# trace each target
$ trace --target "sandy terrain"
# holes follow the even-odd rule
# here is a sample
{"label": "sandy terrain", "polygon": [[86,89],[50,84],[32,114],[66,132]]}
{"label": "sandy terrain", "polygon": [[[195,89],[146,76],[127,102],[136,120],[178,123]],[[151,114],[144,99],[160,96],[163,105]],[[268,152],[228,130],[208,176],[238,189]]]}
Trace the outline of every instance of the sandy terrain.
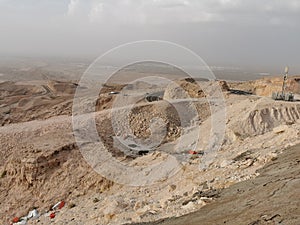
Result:
{"label": "sandy terrain", "polygon": [[[28,224],[125,224],[156,221],[163,218],[176,217],[200,210],[196,215],[165,223],[190,224],[186,221],[193,221],[198,224],[198,217],[210,224],[218,224],[228,219],[228,224],[263,224],[269,221],[287,221],[287,224],[297,224],[300,219],[298,214],[267,206],[277,204],[283,208],[287,204],[287,199],[297,195],[299,171],[298,161],[289,154],[300,147],[290,148],[300,143],[300,101],[290,102],[274,101],[269,97],[271,92],[279,87],[276,79],[240,83],[212,82],[201,81],[208,91],[204,92],[191,80],[178,81],[177,85],[163,86],[150,85],[140,82],[122,93],[123,85],[108,85],[100,92],[96,102],[95,118],[97,131],[103,143],[103,147],[91,148],[89,155],[79,151],[79,147],[90,144],[88,140],[81,144],[75,141],[71,115],[74,91],[78,88],[86,90],[75,82],[41,80],[0,83],[0,139],[1,143],[0,160],[0,216],[2,224],[9,224],[12,218],[25,216],[35,206],[42,215],[38,220],[29,220]],[[206,150],[209,145],[212,118],[224,118],[225,122],[225,135],[220,148],[211,161],[206,161]],[[113,115],[128,116],[129,126],[134,136],[145,141],[129,149],[117,149],[115,137],[122,137],[128,144],[133,140],[131,136],[123,136],[124,120],[114,120]],[[131,174],[126,178],[131,180],[131,184],[120,184],[120,174],[113,172],[118,169],[109,164],[115,160],[128,168],[142,166],[149,169],[143,174],[135,177]],[[217,110],[211,113],[207,101],[214,92],[214,86],[220,84],[226,107],[226,117],[223,110]],[[56,213],[56,218],[51,220],[49,216],[49,207],[63,199],[67,205]],[[173,170],[156,169],[153,165],[165,162],[169,159],[179,162]],[[193,109],[194,104],[197,115],[186,122],[181,119],[175,109],[180,109],[187,113]],[[93,168],[85,159],[92,158],[93,162],[97,161],[99,154],[108,154],[107,162],[102,165],[92,164]],[[290,90],[299,94],[299,77],[294,77],[289,80]],[[150,142],[161,141],[159,147],[154,150],[144,148],[148,137]],[[152,180],[156,180],[154,184],[142,187],[131,186],[135,183]],[[80,122],[82,127],[90,123],[90,113],[83,115]],[[84,95],[80,97],[83,111],[91,106],[86,104],[87,99]],[[192,99],[184,97],[180,92],[178,85],[189,93]],[[299,210],[299,201],[290,201],[291,209]],[[105,177],[98,174],[106,165],[109,170]],[[208,163],[206,169],[199,169],[199,164]],[[208,212],[218,214],[214,221]],[[221,103],[212,99],[210,103],[216,105]],[[115,107],[115,101],[121,102],[121,107]],[[189,154],[190,149],[194,149],[198,154]],[[153,123],[152,118],[160,118],[159,122]],[[152,126],[156,126],[156,133],[152,134]],[[272,183],[268,184],[274,177],[279,178]],[[264,87],[269,86],[274,83],[274,89]],[[149,93],[159,98],[149,98]],[[126,102],[137,102],[132,106]],[[195,142],[200,131],[199,142]],[[165,124],[166,130],[162,129],[161,124]],[[268,191],[275,194],[266,195]],[[117,122],[112,127],[112,121]],[[266,187],[265,192],[259,193]]]}

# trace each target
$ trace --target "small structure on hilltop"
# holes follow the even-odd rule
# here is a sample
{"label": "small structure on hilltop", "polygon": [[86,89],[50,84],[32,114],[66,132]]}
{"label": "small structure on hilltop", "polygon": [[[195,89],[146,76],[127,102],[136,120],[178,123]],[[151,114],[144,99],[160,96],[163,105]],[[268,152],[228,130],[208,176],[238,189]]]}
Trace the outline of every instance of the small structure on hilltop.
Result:
{"label": "small structure on hilltop", "polygon": [[278,92],[273,92],[272,95],[272,99],[277,100],[290,101],[294,101],[294,97],[293,93],[287,93],[286,90],[286,86],[287,80],[289,69],[287,66],[285,69],[284,76],[284,78],[282,87],[282,91]]}

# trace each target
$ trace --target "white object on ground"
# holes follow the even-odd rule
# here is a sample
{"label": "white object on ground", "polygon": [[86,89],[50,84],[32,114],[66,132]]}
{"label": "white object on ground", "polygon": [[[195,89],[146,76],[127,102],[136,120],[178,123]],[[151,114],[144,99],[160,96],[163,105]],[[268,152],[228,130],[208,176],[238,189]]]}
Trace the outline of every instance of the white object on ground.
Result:
{"label": "white object on ground", "polygon": [[55,204],[52,208],[52,210],[54,210],[58,208],[61,203],[61,201],[59,201],[59,202]]}
{"label": "white object on ground", "polygon": [[27,223],[27,218],[21,218],[21,221],[17,222],[18,223],[13,223],[13,225],[26,225]]}
{"label": "white object on ground", "polygon": [[27,217],[27,219],[36,219],[40,217],[39,212],[38,213],[37,209],[33,209],[35,210],[30,211]]}

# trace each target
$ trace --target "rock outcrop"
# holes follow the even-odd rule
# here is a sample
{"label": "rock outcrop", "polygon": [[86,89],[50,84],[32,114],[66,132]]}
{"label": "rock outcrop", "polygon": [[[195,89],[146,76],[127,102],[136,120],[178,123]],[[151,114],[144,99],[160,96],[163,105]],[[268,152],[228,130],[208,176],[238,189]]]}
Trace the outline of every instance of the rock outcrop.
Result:
{"label": "rock outcrop", "polygon": [[296,121],[300,119],[300,104],[286,104],[284,105],[275,105],[271,107],[261,108],[256,109],[247,113],[242,119],[232,126],[235,134],[238,136],[245,137],[259,135],[263,134],[272,130],[276,127],[283,124],[292,124],[296,122]]}

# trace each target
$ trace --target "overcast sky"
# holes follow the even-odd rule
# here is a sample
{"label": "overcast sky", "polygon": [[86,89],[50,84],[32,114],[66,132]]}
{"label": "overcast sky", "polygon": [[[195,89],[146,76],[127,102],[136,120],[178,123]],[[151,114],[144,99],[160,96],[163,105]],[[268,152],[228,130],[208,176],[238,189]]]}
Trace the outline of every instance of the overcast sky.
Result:
{"label": "overcast sky", "polygon": [[0,0],[0,55],[30,55],[52,56],[95,57],[116,46],[129,42],[146,39],[154,39],[170,41],[180,44],[193,50],[211,65],[249,66],[255,68],[278,70],[288,64],[295,73],[300,73],[300,25],[300,0]]}

